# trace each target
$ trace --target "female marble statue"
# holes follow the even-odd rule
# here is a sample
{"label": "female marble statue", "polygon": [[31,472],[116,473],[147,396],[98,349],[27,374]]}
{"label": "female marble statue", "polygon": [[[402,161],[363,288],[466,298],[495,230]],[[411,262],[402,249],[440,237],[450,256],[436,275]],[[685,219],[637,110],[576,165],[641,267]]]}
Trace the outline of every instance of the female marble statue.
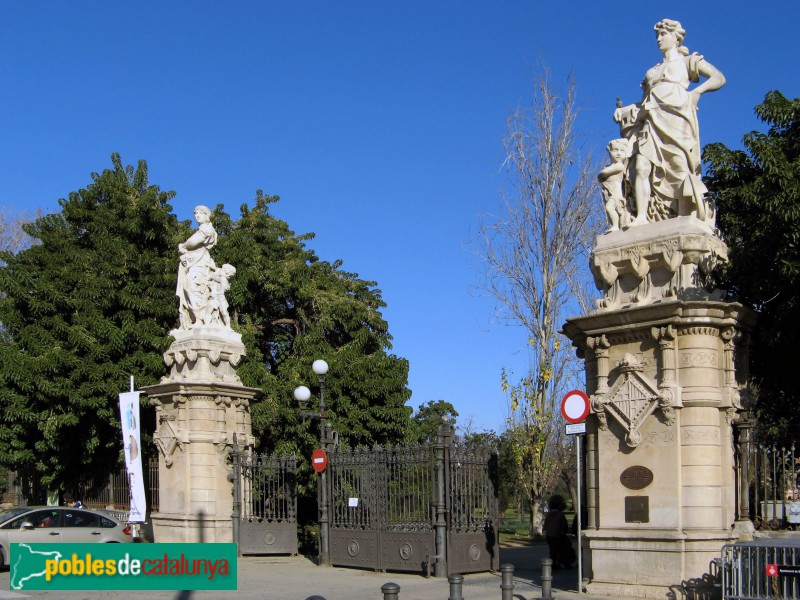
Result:
{"label": "female marble statue", "polygon": [[[722,88],[726,80],[722,73],[698,54],[690,54],[683,42],[686,33],[678,21],[664,19],[655,25],[658,46],[664,57],[663,61],[646,72],[643,84],[643,99],[638,106],[617,109],[614,119],[622,125],[624,136],[629,137],[630,151],[634,168],[632,184],[637,214],[631,225],[637,225],[670,217],[694,214],[700,221],[713,223],[704,199],[705,187],[701,180],[701,151],[696,110],[701,94]],[[708,79],[689,91],[689,81],[698,82],[701,75]]]}
{"label": "female marble statue", "polygon": [[176,293],[179,298],[180,329],[188,330],[197,325],[210,325],[214,306],[212,302],[213,294],[212,273],[216,270],[216,266],[208,251],[215,246],[217,241],[217,234],[210,220],[211,212],[209,208],[203,205],[195,207],[194,215],[199,227],[186,241],[178,245],[180,256]]}

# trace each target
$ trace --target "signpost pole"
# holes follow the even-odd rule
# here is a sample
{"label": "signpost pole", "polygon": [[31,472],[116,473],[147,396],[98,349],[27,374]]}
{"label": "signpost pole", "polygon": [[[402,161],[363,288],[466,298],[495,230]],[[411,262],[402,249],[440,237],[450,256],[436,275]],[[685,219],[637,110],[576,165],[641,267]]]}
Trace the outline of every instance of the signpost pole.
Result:
{"label": "signpost pole", "polygon": [[575,507],[577,527],[577,534],[578,580],[577,594],[582,594],[582,540],[581,531],[582,527],[581,518],[581,436],[586,432],[585,421],[590,412],[590,398],[581,390],[572,390],[566,394],[562,400],[561,407],[562,416],[570,423],[566,427],[566,434],[571,435],[576,435],[577,494],[577,506]]}
{"label": "signpost pole", "polygon": [[581,516],[582,509],[581,494],[581,434],[576,435],[577,488],[577,500],[578,506],[576,507],[577,529],[578,574],[578,584],[577,593],[582,595],[582,554],[581,531],[582,527]]}

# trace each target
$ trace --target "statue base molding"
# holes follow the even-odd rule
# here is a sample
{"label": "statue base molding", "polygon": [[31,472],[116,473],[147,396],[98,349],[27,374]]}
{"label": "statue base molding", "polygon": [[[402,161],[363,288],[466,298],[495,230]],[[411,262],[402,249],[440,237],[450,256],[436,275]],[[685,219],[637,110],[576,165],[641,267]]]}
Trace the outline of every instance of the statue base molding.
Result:
{"label": "statue base molding", "polygon": [[166,513],[161,511],[152,514],[151,519],[153,526],[155,542],[186,543],[233,543],[233,534],[232,521],[230,515],[207,515],[201,512],[194,515],[188,515],[180,513]]}
{"label": "statue base molding", "polygon": [[723,545],[737,541],[736,536],[722,531],[701,531],[681,532],[677,530],[656,530],[632,531],[628,529],[610,529],[588,530],[583,533],[586,539],[584,552],[589,558],[591,577],[586,587],[589,594],[665,600],[676,600],[684,598],[711,598],[719,596],[713,565],[709,564],[709,557],[719,557]]}

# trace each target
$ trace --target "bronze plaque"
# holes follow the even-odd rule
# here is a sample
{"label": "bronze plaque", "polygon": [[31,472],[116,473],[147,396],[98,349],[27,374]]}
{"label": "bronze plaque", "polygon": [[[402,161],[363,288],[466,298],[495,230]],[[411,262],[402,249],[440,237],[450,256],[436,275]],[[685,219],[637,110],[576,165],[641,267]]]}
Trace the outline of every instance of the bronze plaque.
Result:
{"label": "bronze plaque", "polygon": [[652,471],[646,467],[642,466],[631,466],[623,471],[620,476],[621,483],[627,488],[633,490],[639,490],[644,488],[651,484],[653,481],[654,476]]}
{"label": "bronze plaque", "polygon": [[627,496],[625,499],[625,523],[649,523],[649,496]]}

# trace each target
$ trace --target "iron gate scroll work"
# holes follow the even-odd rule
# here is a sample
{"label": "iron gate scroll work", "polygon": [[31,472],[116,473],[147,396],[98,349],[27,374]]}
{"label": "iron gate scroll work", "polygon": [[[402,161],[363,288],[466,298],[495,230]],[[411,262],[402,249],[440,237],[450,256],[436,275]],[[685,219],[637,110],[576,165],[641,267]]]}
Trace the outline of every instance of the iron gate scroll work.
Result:
{"label": "iron gate scroll work", "polygon": [[243,450],[233,449],[232,456],[234,480],[234,540],[239,544],[239,554],[298,554],[297,519],[296,458],[291,455],[260,455]]}
{"label": "iron gate scroll work", "polygon": [[[439,557],[446,558],[447,569],[444,575],[496,570],[499,563],[496,455],[485,448],[451,445],[447,436],[444,444],[404,447],[396,446],[332,450],[329,461],[331,561],[332,565],[431,574]],[[447,530],[437,547],[437,525]]]}

